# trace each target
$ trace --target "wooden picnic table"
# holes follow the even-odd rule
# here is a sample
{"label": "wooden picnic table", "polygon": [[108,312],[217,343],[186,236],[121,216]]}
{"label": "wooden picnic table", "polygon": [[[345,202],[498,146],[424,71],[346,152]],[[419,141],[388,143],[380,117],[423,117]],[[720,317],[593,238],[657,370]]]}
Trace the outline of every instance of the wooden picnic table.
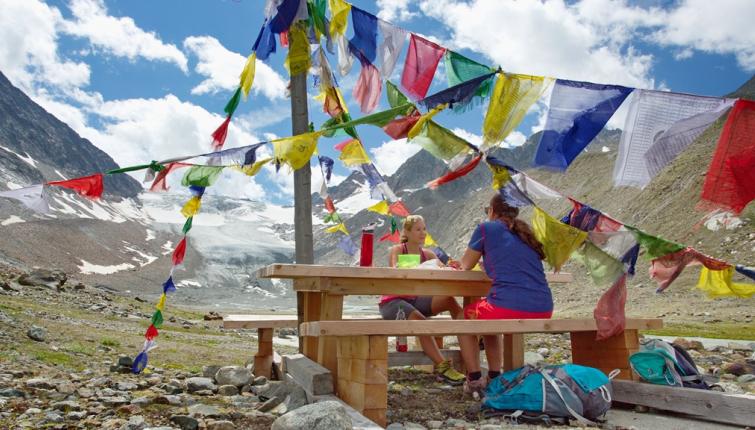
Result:
{"label": "wooden picnic table", "polygon": [[[401,269],[385,267],[364,267],[294,264],[272,264],[258,270],[256,274],[257,278],[292,279],[294,289],[297,293],[299,323],[319,321],[343,320],[343,297],[349,295],[403,295],[464,297],[464,305],[478,298],[487,295],[492,282],[482,271],[470,271],[427,269]],[[300,337],[300,346],[302,353],[321,364],[337,376],[336,339],[331,337]],[[504,348],[521,349],[523,343],[521,334],[504,335]],[[548,283],[566,283],[572,281],[572,275],[567,273],[546,273]]]}

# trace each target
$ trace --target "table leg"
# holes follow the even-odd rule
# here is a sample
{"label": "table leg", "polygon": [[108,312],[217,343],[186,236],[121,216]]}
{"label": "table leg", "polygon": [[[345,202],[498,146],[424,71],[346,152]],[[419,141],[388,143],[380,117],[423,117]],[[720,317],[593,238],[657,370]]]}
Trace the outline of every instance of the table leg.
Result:
{"label": "table leg", "polygon": [[617,379],[630,380],[639,380],[638,376],[633,373],[629,364],[629,356],[639,350],[639,334],[637,330],[625,330],[624,332],[602,341],[596,341],[597,332],[593,331],[587,332],[576,332],[570,333],[572,352],[572,363],[597,368],[607,374],[616,369],[620,370]]}
{"label": "table leg", "polygon": [[[302,304],[303,316],[299,323],[321,320],[320,315],[321,301],[322,293],[318,292],[308,292],[301,292],[303,302]],[[300,348],[303,354],[314,361],[317,361],[318,355],[318,348],[319,342],[317,337],[299,337],[300,344]]]}
{"label": "table leg", "polygon": [[515,334],[503,334],[503,370],[506,371],[518,368],[524,365],[524,339],[523,334],[519,333]]}
{"label": "table leg", "polygon": [[258,350],[254,357],[254,376],[264,376],[267,378],[271,378],[271,372],[273,360],[273,343],[272,345],[273,332],[273,328],[258,328]]}
{"label": "table leg", "polygon": [[[333,373],[333,378],[337,378],[338,370],[336,349],[337,351],[337,340],[333,337],[322,336],[314,339],[319,339],[317,357],[316,361]],[[341,320],[343,309],[343,295],[331,295],[327,293],[322,293],[320,316],[319,320]]]}
{"label": "table leg", "polygon": [[337,354],[339,371],[337,381],[337,393],[341,399],[359,412],[379,425],[386,427],[388,367],[387,368],[388,349],[386,336],[347,336],[337,338]]}

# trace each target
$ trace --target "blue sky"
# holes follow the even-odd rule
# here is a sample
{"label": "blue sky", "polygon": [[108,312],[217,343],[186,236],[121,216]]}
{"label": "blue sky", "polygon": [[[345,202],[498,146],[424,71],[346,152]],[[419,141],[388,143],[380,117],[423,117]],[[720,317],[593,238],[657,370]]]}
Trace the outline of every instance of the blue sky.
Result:
{"label": "blue sky", "polygon": [[[27,94],[125,166],[168,157],[209,151],[210,133],[221,123],[223,107],[235,88],[237,78],[263,21],[263,0],[209,0],[188,2],[181,0],[2,0],[4,12],[0,18],[0,70]],[[617,0],[552,1],[354,0],[355,5],[412,32],[418,33],[480,62],[500,66],[506,71],[707,95],[722,95],[736,89],[755,72],[755,2],[747,0],[709,1],[697,0],[628,2]],[[283,64],[286,51],[279,46],[276,54],[258,67],[252,96],[237,109],[225,147],[240,146],[290,134],[289,101],[284,91],[288,79]],[[292,200],[292,175],[267,170],[252,179],[228,171],[214,191],[282,204]],[[413,144],[392,140],[377,129],[366,126],[359,130],[372,157],[384,173],[391,173],[417,149]],[[478,140],[484,112],[482,108],[464,114],[442,113],[438,121],[471,141]],[[547,111],[544,99],[504,144],[517,145],[542,125]],[[354,117],[362,115],[352,102],[351,91],[359,72],[358,61],[348,76],[338,78]],[[311,120],[318,126],[326,119],[317,102],[310,99]],[[322,139],[319,151],[336,159],[333,147],[339,139]],[[429,93],[446,87],[442,67],[438,72]],[[403,54],[394,72],[393,82],[399,82]],[[350,173],[337,163],[337,181]],[[319,188],[319,175],[314,175],[314,189]],[[621,126],[621,118],[615,118],[610,125]]]}

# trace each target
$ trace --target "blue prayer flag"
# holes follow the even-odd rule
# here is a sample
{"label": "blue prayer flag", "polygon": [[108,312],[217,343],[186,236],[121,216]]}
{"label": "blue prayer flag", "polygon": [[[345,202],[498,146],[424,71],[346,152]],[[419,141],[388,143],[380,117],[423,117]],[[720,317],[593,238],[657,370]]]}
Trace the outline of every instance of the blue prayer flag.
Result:
{"label": "blue prayer flag", "polygon": [[255,42],[252,50],[256,53],[256,58],[260,60],[267,60],[270,54],[276,52],[276,45],[275,36],[268,23],[265,23],[262,28]]}
{"label": "blue prayer flag", "polygon": [[755,267],[748,267],[741,265],[735,265],[735,270],[739,273],[750,278],[751,279],[755,280]]}
{"label": "blue prayer flag", "polygon": [[356,255],[359,249],[350,236],[346,235],[341,238],[338,244],[338,246],[342,251],[351,256]]}
{"label": "blue prayer flag", "polygon": [[325,156],[318,156],[319,163],[326,180],[326,182],[329,182],[331,178],[334,164],[334,160],[332,158]]}
{"label": "blue prayer flag", "polygon": [[533,165],[564,171],[579,154],[597,135],[633,89],[615,85],[603,85],[558,79],[552,93],[546,124],[541,137]]}
{"label": "blue prayer flag", "polygon": [[170,276],[163,284],[163,292],[167,294],[167,293],[171,292],[176,291],[176,288],[172,278],[172,276]]}
{"label": "blue prayer flag", "polygon": [[141,351],[136,357],[133,362],[132,367],[132,371],[134,374],[138,374],[142,372],[147,365],[148,361],[147,351]]}
{"label": "blue prayer flag", "polygon": [[270,20],[270,30],[274,33],[281,33],[287,31],[290,27],[293,21],[296,16],[300,6],[300,2],[305,0],[283,0],[277,8],[277,14]]}
{"label": "blue prayer flag", "polygon": [[353,24],[354,36],[350,41],[350,48],[361,53],[364,59],[371,63],[375,62],[377,47],[377,41],[378,21],[377,17],[352,5],[351,14]]}

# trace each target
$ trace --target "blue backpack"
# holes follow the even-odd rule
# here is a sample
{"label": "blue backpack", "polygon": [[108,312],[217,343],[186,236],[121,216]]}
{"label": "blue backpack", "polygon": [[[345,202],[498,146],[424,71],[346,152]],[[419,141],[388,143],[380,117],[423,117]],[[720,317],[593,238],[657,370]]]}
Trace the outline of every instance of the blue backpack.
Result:
{"label": "blue backpack", "polygon": [[565,364],[539,368],[528,365],[502,374],[489,383],[483,403],[483,408],[506,412],[505,416],[516,422],[520,420],[536,420],[549,421],[553,418],[563,421],[573,418],[585,425],[593,425],[610,409],[612,392],[610,378],[598,369],[572,364]]}
{"label": "blue backpack", "polygon": [[629,361],[631,368],[645,381],[653,384],[702,389],[721,389],[716,385],[709,385],[697,369],[693,359],[683,347],[657,339],[646,339],[641,342],[640,351],[631,355]]}

